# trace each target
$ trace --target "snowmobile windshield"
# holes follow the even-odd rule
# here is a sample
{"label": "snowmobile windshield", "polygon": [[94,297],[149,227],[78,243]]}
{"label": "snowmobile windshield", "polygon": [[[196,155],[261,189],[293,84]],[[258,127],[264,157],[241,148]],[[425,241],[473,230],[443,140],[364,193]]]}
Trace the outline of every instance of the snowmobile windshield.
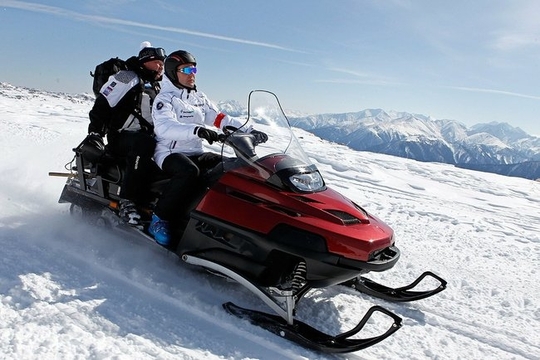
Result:
{"label": "snowmobile windshield", "polygon": [[[252,171],[242,171],[246,174],[253,174],[277,186],[300,192],[312,192],[324,190],[324,182],[315,165],[311,163],[310,159],[304,151],[294,134],[287,118],[276,95],[264,90],[255,90],[250,93],[248,99],[248,116],[245,124],[237,131],[232,132],[226,142],[233,148],[236,156],[242,164],[244,169],[248,166]],[[269,137],[264,143],[257,140],[256,131],[262,132]],[[238,163],[234,170],[239,172]]]}

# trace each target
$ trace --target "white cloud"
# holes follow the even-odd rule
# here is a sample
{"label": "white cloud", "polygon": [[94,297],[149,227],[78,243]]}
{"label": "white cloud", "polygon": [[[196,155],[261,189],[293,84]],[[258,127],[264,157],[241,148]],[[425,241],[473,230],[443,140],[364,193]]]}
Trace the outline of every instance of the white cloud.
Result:
{"label": "white cloud", "polygon": [[540,96],[536,96],[505,91],[490,89],[477,88],[461,87],[456,87],[452,86],[446,88],[474,92],[480,92],[497,94],[525,98],[540,100]]}
{"label": "white cloud", "polygon": [[287,51],[296,51],[296,50],[278,45],[269,43],[243,39],[185,29],[174,27],[146,24],[139,22],[107,17],[87,15],[56,7],[32,3],[21,2],[19,1],[0,0],[0,5],[2,6],[20,9],[30,11],[46,13],[82,21],[94,22],[111,25],[119,25],[165,31],[179,33],[225,41],[276,49]]}

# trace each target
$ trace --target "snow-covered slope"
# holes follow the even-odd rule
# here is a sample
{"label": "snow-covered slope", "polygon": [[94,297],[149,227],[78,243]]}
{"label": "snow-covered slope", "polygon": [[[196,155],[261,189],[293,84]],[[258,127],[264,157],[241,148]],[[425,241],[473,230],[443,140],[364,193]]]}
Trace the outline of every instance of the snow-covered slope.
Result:
{"label": "snow-covered slope", "polygon": [[540,352],[540,183],[527,180],[459,169],[447,164],[423,163],[380,154],[353,151],[346,147],[330,143],[301,130],[296,133],[329,185],[387,222],[395,230],[402,257],[394,269],[369,277],[394,286],[406,284],[425,270],[432,270],[448,280],[448,289],[432,298],[408,304],[392,304],[337,287],[313,291],[299,304],[298,317],[331,333],[337,333],[353,326],[372,304],[382,305],[404,318],[404,327],[390,338],[361,352],[339,356],[328,356],[307,350],[229,315],[220,307],[223,302],[232,301],[242,306],[268,311],[264,304],[238,285],[188,266],[155,244],[115,233],[104,233],[71,220],[66,205],[56,203],[65,179],[47,176],[49,171],[61,171],[72,156],[71,150],[85,136],[91,99],[83,95],[75,97],[1,85],[0,101],[0,250],[0,359],[389,359],[538,359]]}

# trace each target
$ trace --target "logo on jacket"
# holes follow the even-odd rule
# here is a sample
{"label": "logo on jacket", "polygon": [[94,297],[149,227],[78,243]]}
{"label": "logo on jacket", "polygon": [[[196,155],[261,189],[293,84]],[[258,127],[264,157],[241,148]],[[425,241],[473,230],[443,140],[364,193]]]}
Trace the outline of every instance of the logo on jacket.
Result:
{"label": "logo on jacket", "polygon": [[157,110],[161,110],[163,107],[164,105],[161,101],[157,103],[156,106]]}
{"label": "logo on jacket", "polygon": [[113,82],[110,83],[103,92],[103,95],[106,96],[110,94],[115,86],[116,86],[117,83],[113,81]]}

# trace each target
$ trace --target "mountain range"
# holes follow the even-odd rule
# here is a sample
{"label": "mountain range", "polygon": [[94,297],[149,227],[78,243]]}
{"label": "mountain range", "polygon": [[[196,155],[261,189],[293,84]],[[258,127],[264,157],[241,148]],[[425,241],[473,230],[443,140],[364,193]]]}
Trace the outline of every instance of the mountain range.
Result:
{"label": "mountain range", "polygon": [[[540,138],[528,134],[521,129],[505,123],[492,122],[487,124],[478,124],[468,128],[463,124],[454,120],[440,120],[424,115],[378,109],[368,109],[357,112],[330,114],[305,115],[292,111],[285,111],[292,126],[300,128],[312,133],[323,139],[345,145],[354,150],[380,153],[427,162],[436,162],[452,164],[458,167],[530,179],[540,179]],[[91,104],[93,97],[87,94],[79,94],[49,93],[34,89],[18,88],[6,83],[0,83],[0,95],[5,97],[36,96],[43,92],[53,97],[64,97]],[[230,100],[217,103],[220,110],[232,116],[246,116],[247,108],[238,101]]]}
{"label": "mountain range", "polygon": [[[378,109],[367,109],[357,112],[332,114],[300,115],[288,113],[289,120],[292,126],[304,129],[326,140],[345,145],[355,150],[387,154],[427,162],[438,162],[452,164],[459,167],[511,176],[533,179],[540,179],[540,138],[528,134],[521,129],[508,124],[495,122],[475,125],[469,128],[456,120],[438,120],[424,115]],[[232,101],[220,103],[221,109],[238,116],[246,112],[239,103]]]}

